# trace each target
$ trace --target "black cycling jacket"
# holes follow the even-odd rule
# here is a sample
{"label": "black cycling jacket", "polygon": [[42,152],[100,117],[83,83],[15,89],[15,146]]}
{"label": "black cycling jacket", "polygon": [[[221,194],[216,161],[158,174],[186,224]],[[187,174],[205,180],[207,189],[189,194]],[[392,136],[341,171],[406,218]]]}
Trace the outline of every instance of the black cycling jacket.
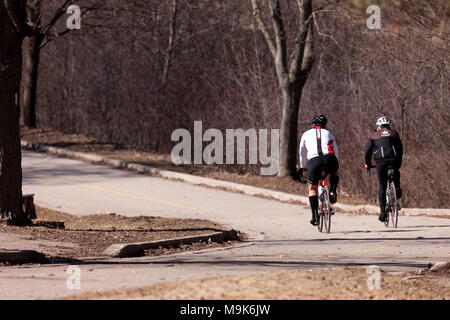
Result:
{"label": "black cycling jacket", "polygon": [[371,159],[373,153],[375,161],[390,160],[396,160],[401,164],[402,160],[403,150],[403,145],[401,140],[396,130],[392,129],[380,128],[372,134],[366,147],[365,154],[365,161],[366,165],[371,165]]}

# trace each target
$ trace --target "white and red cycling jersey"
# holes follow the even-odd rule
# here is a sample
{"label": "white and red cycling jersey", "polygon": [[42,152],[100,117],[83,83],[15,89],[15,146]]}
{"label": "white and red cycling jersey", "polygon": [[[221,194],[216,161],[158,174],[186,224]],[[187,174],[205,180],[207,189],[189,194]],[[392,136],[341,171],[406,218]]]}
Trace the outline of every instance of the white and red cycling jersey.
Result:
{"label": "white and red cycling jersey", "polygon": [[305,168],[307,160],[323,155],[334,154],[338,159],[338,149],[335,138],[331,132],[318,126],[313,128],[306,131],[302,136],[299,149],[300,159],[300,168]]}

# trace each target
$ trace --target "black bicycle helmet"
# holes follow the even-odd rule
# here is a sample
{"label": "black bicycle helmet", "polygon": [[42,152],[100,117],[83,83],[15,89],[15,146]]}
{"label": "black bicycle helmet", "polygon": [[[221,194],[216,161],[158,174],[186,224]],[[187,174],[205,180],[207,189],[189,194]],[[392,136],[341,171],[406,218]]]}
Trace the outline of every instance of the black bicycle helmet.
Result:
{"label": "black bicycle helmet", "polygon": [[326,115],[320,114],[322,115],[316,115],[313,120],[312,123],[315,125],[321,126],[321,127],[325,128],[327,124],[328,119],[324,116]]}

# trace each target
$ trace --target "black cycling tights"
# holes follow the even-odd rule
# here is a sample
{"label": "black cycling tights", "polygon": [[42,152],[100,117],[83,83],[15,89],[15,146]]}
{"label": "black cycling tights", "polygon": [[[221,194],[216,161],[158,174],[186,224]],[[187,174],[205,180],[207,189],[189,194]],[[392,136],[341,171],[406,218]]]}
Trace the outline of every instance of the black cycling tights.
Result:
{"label": "black cycling tights", "polygon": [[339,176],[335,175],[331,175],[330,178],[330,192],[336,194],[337,187],[339,182]]}
{"label": "black cycling tights", "polygon": [[386,160],[384,161],[378,161],[376,164],[376,168],[379,185],[379,192],[378,194],[380,207],[381,211],[385,211],[386,203],[386,192],[388,180],[388,170],[390,166],[395,169],[394,181],[397,191],[397,198],[401,198],[400,178],[399,165],[397,161],[393,160]]}

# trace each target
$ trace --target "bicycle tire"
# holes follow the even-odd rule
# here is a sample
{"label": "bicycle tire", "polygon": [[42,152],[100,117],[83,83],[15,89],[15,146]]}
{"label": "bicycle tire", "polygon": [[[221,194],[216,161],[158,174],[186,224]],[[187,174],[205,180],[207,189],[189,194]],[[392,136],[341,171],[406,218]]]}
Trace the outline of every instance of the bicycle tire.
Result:
{"label": "bicycle tire", "polygon": [[389,186],[390,190],[391,202],[390,215],[392,226],[395,228],[397,228],[398,222],[398,201],[396,193],[395,184],[392,182],[390,182]]}
{"label": "bicycle tire", "polygon": [[[328,189],[327,187],[324,187],[324,192],[323,190],[322,197],[323,201],[321,206],[322,208],[322,215],[321,219],[322,219],[321,223],[325,228],[325,232],[329,233],[331,229],[331,220],[330,207],[330,203]],[[323,231],[323,227],[321,231],[322,233]]]}
{"label": "bicycle tire", "polygon": [[323,190],[319,197],[319,208],[318,212],[319,218],[319,222],[317,226],[320,233],[323,229],[324,219],[323,221],[324,213],[324,208],[322,198],[323,200]]}
{"label": "bicycle tire", "polygon": [[389,220],[391,215],[390,211],[391,207],[391,199],[389,191],[389,184],[386,190],[386,202],[385,211],[387,215],[384,222],[385,227],[388,227],[389,225]]}
{"label": "bicycle tire", "polygon": [[327,233],[330,233],[331,227],[331,204],[330,202],[328,190],[327,189],[326,198],[326,214],[324,218],[327,220],[326,227],[327,225]]}
{"label": "bicycle tire", "polygon": [[324,223],[324,232],[329,233],[330,231],[331,226],[330,223],[330,215],[327,210],[326,212],[325,210],[324,215],[324,219],[323,217]]}
{"label": "bicycle tire", "polygon": [[321,210],[320,208],[318,215],[319,213],[319,223],[317,227],[318,227],[319,232],[322,232],[323,228],[323,222],[324,224],[323,217],[323,207],[321,204]]}

